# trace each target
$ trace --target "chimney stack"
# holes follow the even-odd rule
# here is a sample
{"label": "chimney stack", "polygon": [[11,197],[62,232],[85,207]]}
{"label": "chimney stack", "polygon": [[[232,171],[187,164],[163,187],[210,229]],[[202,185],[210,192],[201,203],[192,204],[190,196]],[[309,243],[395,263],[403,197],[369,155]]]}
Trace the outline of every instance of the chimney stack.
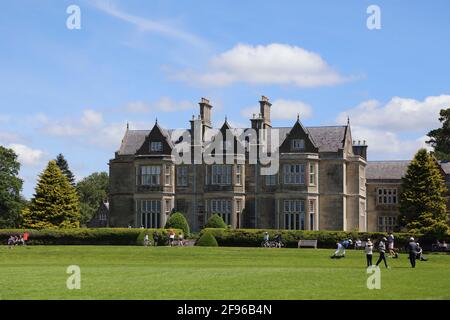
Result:
{"label": "chimney stack", "polygon": [[262,96],[260,102],[259,100],[260,106],[260,112],[263,119],[263,123],[264,127],[271,127],[270,110],[270,109],[272,105],[269,101],[269,98],[265,96]]}
{"label": "chimney stack", "polygon": [[210,101],[207,99],[202,97],[200,103],[199,101],[200,109],[200,115],[203,125],[209,128],[212,128],[211,119],[211,114],[212,106],[210,105]]}

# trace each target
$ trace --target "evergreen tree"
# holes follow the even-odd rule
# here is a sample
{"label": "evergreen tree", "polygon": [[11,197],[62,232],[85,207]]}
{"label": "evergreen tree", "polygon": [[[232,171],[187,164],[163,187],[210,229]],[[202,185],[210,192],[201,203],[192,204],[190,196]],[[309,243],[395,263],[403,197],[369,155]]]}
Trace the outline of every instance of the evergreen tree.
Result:
{"label": "evergreen tree", "polygon": [[434,153],[437,159],[442,160],[450,160],[450,108],[446,109],[442,109],[440,112],[440,116],[439,120],[442,124],[442,128],[432,130],[426,135],[431,139],[426,142],[434,148]]}
{"label": "evergreen tree", "polygon": [[20,194],[22,189],[23,181],[18,176],[20,168],[20,164],[17,160],[17,156],[13,150],[0,146],[0,228],[12,228],[17,227],[20,219],[20,214],[24,201]]}
{"label": "evergreen tree", "polygon": [[92,218],[98,209],[102,201],[106,201],[108,199],[109,189],[109,178],[107,172],[102,172],[100,173],[96,172],[78,182],[76,187],[80,201],[81,213],[81,219],[80,221],[81,225],[87,224]]}
{"label": "evergreen tree", "polygon": [[55,160],[57,165],[65,176],[67,177],[69,181],[72,186],[75,186],[75,178],[73,174],[69,168],[68,162],[66,160],[64,156],[60,153],[56,158]]}
{"label": "evergreen tree", "polygon": [[410,232],[414,232],[432,235],[438,237],[444,235],[448,232],[446,208],[446,202],[444,196],[446,189],[444,181],[438,166],[434,157],[428,153],[425,149],[420,149],[408,167],[406,175],[402,179],[402,193],[400,199],[400,210],[401,214],[400,221],[401,225],[406,227]]}
{"label": "evergreen tree", "polygon": [[45,228],[78,228],[80,216],[79,200],[75,188],[69,182],[66,176],[60,170],[55,161],[50,161],[47,167],[39,177],[39,180],[35,190],[35,194],[29,207],[23,211],[23,227],[40,229]]}

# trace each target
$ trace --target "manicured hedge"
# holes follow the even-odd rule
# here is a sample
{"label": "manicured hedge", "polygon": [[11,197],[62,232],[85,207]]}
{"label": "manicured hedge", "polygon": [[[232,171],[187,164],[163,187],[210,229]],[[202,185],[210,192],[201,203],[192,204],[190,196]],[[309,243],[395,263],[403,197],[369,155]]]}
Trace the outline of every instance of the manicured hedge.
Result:
{"label": "manicured hedge", "polygon": [[206,226],[205,224],[205,228],[227,228],[227,226],[223,219],[217,214],[213,214],[208,220]]}
{"label": "manicured hedge", "polygon": [[[28,244],[31,245],[143,245],[144,236],[147,232],[150,239],[153,240],[153,232],[156,230],[159,236],[158,244],[163,245],[167,243],[168,237],[168,232],[164,229],[152,229],[118,228],[109,228],[87,229],[81,228],[79,229],[32,230],[28,229],[0,229],[0,244],[7,244],[8,238],[12,235],[19,235],[28,232],[29,236]],[[175,232],[179,232],[179,230],[174,229]]]}
{"label": "manicured hedge", "polygon": [[[336,242],[345,239],[359,239],[364,241],[369,238],[376,242],[388,234],[379,232],[369,233],[348,232],[338,231],[305,231],[283,230],[279,231],[275,230],[251,229],[217,229],[211,228],[209,229],[203,229],[202,232],[209,232],[213,234],[220,246],[251,247],[256,247],[260,246],[263,239],[264,232],[267,231],[272,239],[276,233],[281,232],[282,238],[287,247],[296,248],[300,239],[318,240],[318,248],[336,248]],[[427,239],[418,234],[398,233],[394,233],[397,248],[402,249],[407,243],[410,237],[413,236],[420,241],[422,246],[430,246],[436,239]]]}
{"label": "manicured hedge", "polygon": [[206,232],[202,234],[202,235],[198,240],[196,243],[196,246],[215,247],[218,247],[218,243],[213,234],[209,232]]}

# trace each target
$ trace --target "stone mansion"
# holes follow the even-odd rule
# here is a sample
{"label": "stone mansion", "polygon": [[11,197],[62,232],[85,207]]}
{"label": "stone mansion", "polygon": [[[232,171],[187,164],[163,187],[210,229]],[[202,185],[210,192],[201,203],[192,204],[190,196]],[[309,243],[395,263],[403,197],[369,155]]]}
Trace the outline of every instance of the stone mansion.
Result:
{"label": "stone mansion", "polygon": [[[367,161],[367,144],[353,141],[350,123],[338,126],[304,127],[298,117],[291,127],[272,127],[270,114],[272,106],[268,98],[263,96],[260,102],[260,112],[250,120],[252,132],[277,129],[279,142],[276,149],[279,159],[279,171],[274,175],[261,175],[263,165],[249,161],[249,144],[244,143],[243,133],[247,128],[232,128],[226,120],[221,128],[216,130],[224,134],[228,132],[232,133],[234,144],[244,145],[242,153],[234,152],[231,163],[221,164],[209,164],[205,161],[176,164],[172,151],[182,140],[175,134],[176,130],[163,128],[156,123],[151,130],[131,130],[127,127],[121,146],[109,163],[110,173],[110,191],[108,225],[112,227],[141,227],[152,228],[163,227],[170,214],[176,210],[185,215],[193,231],[199,231],[213,213],[219,214],[227,224],[235,228],[293,229],[302,230],[391,231],[397,226],[399,195],[401,191],[401,178],[406,171],[409,161],[391,161],[371,162]],[[212,107],[207,99],[202,98],[200,102],[200,116],[191,118],[190,125],[186,130],[195,136],[190,142],[189,149],[204,152],[213,139],[207,136],[212,130]],[[442,163],[441,167],[443,176],[450,185],[450,163]],[[256,141],[256,148],[262,148],[259,137]]]}

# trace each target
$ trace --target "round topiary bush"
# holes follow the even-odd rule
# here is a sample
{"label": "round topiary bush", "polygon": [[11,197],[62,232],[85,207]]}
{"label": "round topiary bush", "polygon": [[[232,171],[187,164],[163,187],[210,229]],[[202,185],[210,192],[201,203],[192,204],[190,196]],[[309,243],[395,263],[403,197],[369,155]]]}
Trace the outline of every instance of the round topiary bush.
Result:
{"label": "round topiary bush", "polygon": [[207,222],[207,225],[206,223],[205,228],[227,228],[227,226],[222,218],[217,214],[213,214],[209,219]]}
{"label": "round topiary bush", "polygon": [[179,213],[181,212],[176,212],[171,215],[167,221],[165,225],[166,230],[167,229],[171,228],[175,229],[179,229],[183,230],[184,236],[188,237],[190,233],[190,229],[187,221],[183,214]]}
{"label": "round topiary bush", "polygon": [[216,239],[213,234],[209,232],[205,232],[199,239],[196,244],[196,246],[214,247],[218,247],[218,243]]}

